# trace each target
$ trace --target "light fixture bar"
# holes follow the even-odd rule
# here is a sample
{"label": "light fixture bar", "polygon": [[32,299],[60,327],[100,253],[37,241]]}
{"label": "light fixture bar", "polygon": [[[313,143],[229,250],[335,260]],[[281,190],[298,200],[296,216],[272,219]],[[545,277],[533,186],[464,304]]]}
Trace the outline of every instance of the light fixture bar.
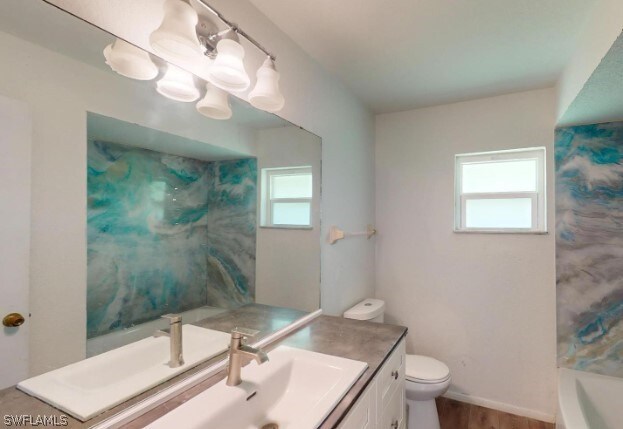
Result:
{"label": "light fixture bar", "polygon": [[233,23],[226,18],[219,12],[211,6],[207,4],[205,0],[197,0],[197,2],[207,9],[225,24],[234,31],[238,34],[242,36],[264,53],[274,61],[276,60],[276,56],[272,54],[250,35]]}

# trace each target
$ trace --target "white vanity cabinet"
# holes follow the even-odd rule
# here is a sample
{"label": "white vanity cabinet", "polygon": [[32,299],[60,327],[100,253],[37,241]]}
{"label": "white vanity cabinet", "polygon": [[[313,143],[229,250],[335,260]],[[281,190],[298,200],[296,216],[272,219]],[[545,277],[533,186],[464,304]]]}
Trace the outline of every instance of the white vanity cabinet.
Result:
{"label": "white vanity cabinet", "polygon": [[405,397],[405,340],[403,339],[397,346],[368,386],[366,390],[356,403],[340,425],[339,429],[406,429]]}

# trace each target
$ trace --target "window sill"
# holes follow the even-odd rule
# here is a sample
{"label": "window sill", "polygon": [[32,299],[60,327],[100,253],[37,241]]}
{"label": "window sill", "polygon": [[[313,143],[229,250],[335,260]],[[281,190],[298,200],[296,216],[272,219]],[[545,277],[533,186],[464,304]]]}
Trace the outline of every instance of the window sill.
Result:
{"label": "window sill", "polygon": [[265,225],[267,226],[261,225],[260,228],[263,229],[275,229],[296,230],[314,230],[313,226],[297,226],[293,225],[289,226],[289,225],[272,226]]}
{"label": "window sill", "polygon": [[547,231],[522,230],[493,229],[478,229],[464,230],[454,229],[452,232],[462,234],[508,234],[531,235],[547,235],[550,233]]}

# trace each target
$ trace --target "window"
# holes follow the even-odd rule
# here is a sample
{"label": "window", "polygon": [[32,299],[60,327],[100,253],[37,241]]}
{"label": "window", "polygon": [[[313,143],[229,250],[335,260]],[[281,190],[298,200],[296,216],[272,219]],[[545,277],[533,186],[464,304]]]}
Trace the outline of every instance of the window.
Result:
{"label": "window", "polygon": [[545,148],[535,148],[455,155],[455,231],[464,232],[504,232],[508,233],[525,232],[533,233],[546,232],[545,175]]}
{"label": "window", "polygon": [[262,212],[261,225],[272,227],[312,227],[312,193],[313,186],[311,166],[303,167],[273,168],[262,169]]}

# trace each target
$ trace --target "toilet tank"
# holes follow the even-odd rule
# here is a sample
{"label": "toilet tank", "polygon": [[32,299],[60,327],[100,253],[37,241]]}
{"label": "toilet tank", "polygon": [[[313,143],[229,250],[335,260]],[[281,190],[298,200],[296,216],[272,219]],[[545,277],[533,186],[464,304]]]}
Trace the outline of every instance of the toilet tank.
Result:
{"label": "toilet tank", "polygon": [[384,321],[384,311],[385,305],[384,301],[377,299],[366,299],[346,311],[343,315],[344,318],[369,321],[381,323]]}

